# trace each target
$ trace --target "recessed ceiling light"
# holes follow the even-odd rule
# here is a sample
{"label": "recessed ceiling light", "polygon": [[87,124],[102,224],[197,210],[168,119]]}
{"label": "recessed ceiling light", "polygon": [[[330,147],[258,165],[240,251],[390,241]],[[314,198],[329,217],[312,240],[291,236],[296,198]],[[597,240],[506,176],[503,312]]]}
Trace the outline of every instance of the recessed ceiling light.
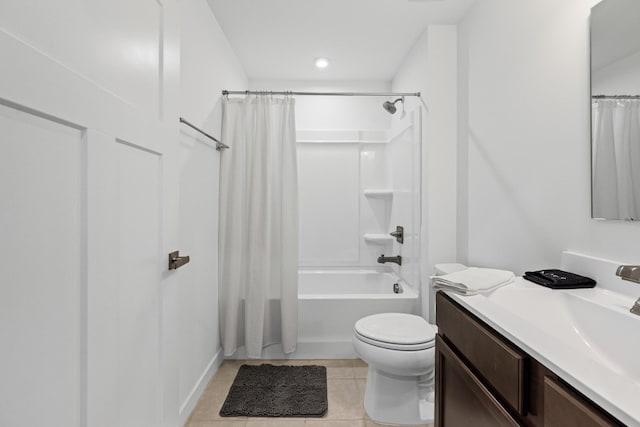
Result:
{"label": "recessed ceiling light", "polygon": [[319,57],[315,59],[315,63],[316,67],[321,69],[325,68],[329,65],[329,61],[327,58],[321,57]]}

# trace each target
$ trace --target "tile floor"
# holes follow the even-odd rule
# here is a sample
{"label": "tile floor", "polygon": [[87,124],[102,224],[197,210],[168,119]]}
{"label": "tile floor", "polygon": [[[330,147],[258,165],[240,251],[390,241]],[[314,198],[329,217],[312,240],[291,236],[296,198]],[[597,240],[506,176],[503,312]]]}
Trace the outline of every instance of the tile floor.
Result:
{"label": "tile floor", "polygon": [[[334,360],[252,360],[246,361],[226,360],[221,366],[207,386],[203,394],[191,415],[186,427],[339,427],[372,427],[380,425],[368,419],[364,410],[363,405],[367,371],[367,365],[359,359],[339,359]],[[327,416],[320,418],[272,418],[220,417],[219,412],[239,368],[243,364],[259,364],[263,363],[297,365],[317,364],[327,367],[328,402],[329,406]]]}

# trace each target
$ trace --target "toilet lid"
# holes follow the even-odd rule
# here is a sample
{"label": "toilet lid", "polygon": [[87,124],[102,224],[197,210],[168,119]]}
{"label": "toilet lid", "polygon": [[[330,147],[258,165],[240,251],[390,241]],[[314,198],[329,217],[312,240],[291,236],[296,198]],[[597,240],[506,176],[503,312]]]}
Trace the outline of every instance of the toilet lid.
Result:
{"label": "toilet lid", "polygon": [[356,322],[354,329],[359,338],[366,342],[385,348],[404,350],[418,350],[432,347],[436,332],[436,329],[423,318],[416,315],[401,313],[383,313],[364,317]]}

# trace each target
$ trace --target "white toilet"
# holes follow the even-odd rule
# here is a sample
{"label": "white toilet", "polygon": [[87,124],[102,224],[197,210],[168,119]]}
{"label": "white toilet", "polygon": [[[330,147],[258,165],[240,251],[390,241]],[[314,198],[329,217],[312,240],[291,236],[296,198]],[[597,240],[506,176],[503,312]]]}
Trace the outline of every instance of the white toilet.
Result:
{"label": "white toilet", "polygon": [[[364,406],[368,416],[377,423],[391,425],[417,425],[433,423],[434,417],[434,360],[436,327],[425,320],[426,308],[424,295],[429,295],[430,286],[427,282],[421,290],[423,297],[423,316],[401,313],[383,313],[364,317],[356,322],[352,341],[356,354],[369,364],[365,395]],[[468,268],[460,264],[440,264],[435,266],[437,275],[452,273]]]}

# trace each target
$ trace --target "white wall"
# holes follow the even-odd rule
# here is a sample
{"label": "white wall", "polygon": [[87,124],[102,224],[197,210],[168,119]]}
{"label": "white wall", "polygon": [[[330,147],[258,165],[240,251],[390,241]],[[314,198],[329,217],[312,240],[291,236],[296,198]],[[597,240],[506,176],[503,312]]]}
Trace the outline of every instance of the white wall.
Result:
{"label": "white wall", "polygon": [[459,206],[463,213],[460,217],[458,246],[459,260],[470,264],[507,268],[522,274],[524,270],[560,266],[560,251],[566,249],[629,262],[637,262],[637,242],[640,237],[640,224],[595,221],[590,218],[590,147],[589,36],[588,21],[590,7],[596,2],[583,0],[514,2],[507,0],[487,0],[477,3],[459,26],[459,84],[462,106],[459,117],[459,154],[464,157],[460,164],[468,163],[468,171],[459,168],[459,194],[467,195]]}
{"label": "white wall", "polygon": [[[181,270],[182,281],[175,294],[176,314],[179,324],[176,337],[176,363],[179,368],[178,399],[180,406],[180,419],[182,423],[190,413],[203,387],[222,360],[218,321],[218,206],[220,153],[216,151],[213,142],[185,126],[180,128],[179,151],[179,204],[180,250],[192,256],[192,262]],[[221,133],[222,103],[221,91],[230,87],[247,87],[247,79],[244,71],[205,0],[189,0],[181,2],[180,65],[180,115],[192,123],[214,136],[219,137]]]}
{"label": "white wall", "polygon": [[597,95],[635,95],[640,94],[640,51],[605,66],[598,70],[594,70],[591,76],[592,82],[592,94]]}

